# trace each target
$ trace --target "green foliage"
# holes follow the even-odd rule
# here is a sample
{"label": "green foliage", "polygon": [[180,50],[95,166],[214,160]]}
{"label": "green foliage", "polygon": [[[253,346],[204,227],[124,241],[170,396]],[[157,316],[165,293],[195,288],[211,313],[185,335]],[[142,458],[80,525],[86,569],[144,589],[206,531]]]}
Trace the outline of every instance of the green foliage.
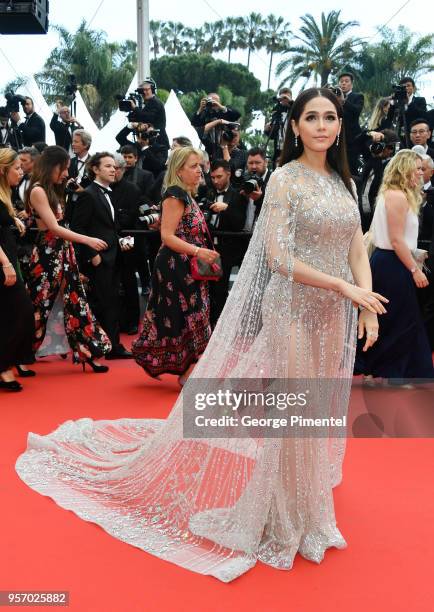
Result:
{"label": "green foliage", "polygon": [[164,56],[151,62],[151,73],[160,86],[167,89],[173,88],[184,93],[217,91],[220,86],[228,88],[234,96],[239,96],[245,98],[245,111],[249,112],[257,106],[260,96],[260,82],[242,64],[229,64],[221,60],[216,60],[209,55],[191,54],[182,54],[177,56]]}
{"label": "green foliage", "polygon": [[357,49],[362,43],[361,39],[350,37],[342,39],[349,29],[359,24],[357,21],[344,22],[340,20],[340,11],[332,11],[328,14],[321,13],[321,24],[317,23],[312,15],[308,14],[300,18],[303,24],[300,30],[300,34],[293,37],[302,44],[290,46],[286,52],[287,57],[278,64],[276,71],[277,76],[285,75],[282,84],[287,81],[292,85],[301,78],[305,78],[306,82],[312,77],[319,77],[321,86],[328,82],[329,75],[338,72],[344,64],[350,61],[356,55]]}
{"label": "green foliage", "polygon": [[21,76],[19,76],[14,79],[15,80],[9,81],[4,87],[3,93],[12,92],[16,93],[16,90],[26,82],[25,78]]}
{"label": "green foliage", "polygon": [[355,59],[352,69],[357,79],[357,89],[365,93],[365,110],[372,110],[378,98],[391,94],[393,84],[397,84],[402,77],[410,76],[416,80],[420,76],[434,70],[433,60],[434,56],[434,34],[421,37],[417,37],[406,28],[400,26],[396,32],[385,28],[381,32],[383,39],[378,43],[364,46],[363,50]]}
{"label": "green foliage", "polygon": [[45,63],[43,70],[35,77],[46,99],[51,103],[60,98],[66,103],[70,102],[64,92],[70,74],[74,74],[85,102],[96,123],[101,125],[108,121],[117,104],[114,95],[118,94],[124,94],[135,72],[136,60],[136,44],[132,41],[126,41],[122,43],[108,43],[104,32],[89,29],[85,21],[82,22],[74,35],[64,28],[57,26],[53,27],[59,35],[59,44],[50,54]]}

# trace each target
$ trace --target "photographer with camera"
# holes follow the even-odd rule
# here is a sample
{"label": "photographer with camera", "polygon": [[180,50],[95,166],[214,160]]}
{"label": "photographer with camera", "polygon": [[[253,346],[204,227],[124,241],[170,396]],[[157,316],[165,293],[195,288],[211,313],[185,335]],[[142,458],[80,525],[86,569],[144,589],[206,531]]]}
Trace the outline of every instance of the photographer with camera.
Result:
{"label": "photographer with camera", "polygon": [[[22,142],[24,146],[31,146],[35,143],[40,142],[45,142],[46,132],[45,123],[42,117],[34,111],[34,103],[31,97],[13,96],[14,98],[18,99],[22,106],[26,117],[24,120],[20,117],[19,108],[15,104],[15,110],[11,114],[11,118],[13,122],[17,127],[21,135]],[[8,94],[5,95],[6,99],[8,100]]]}
{"label": "photographer with camera", "polygon": [[211,160],[222,158],[222,153],[220,149],[222,132],[225,128],[229,130],[233,127],[229,124],[239,125],[237,122],[241,115],[237,110],[225,106],[221,104],[220,97],[217,93],[209,93],[206,97],[202,98],[198,110],[192,118],[191,123],[196,130]]}
{"label": "photographer with camera", "polygon": [[74,156],[72,157],[68,171],[68,179],[66,183],[66,192],[67,196],[66,203],[65,214],[64,218],[66,223],[70,223],[72,218],[74,207],[79,194],[83,192],[85,188],[89,186],[92,182],[88,175],[87,163],[91,157],[89,151],[92,141],[92,137],[90,133],[80,128],[75,130],[72,136],[72,142],[71,146]]}
{"label": "photographer with camera", "polygon": [[344,72],[339,75],[339,87],[340,91],[338,97],[341,101],[343,105],[343,122],[347,151],[347,156],[351,174],[355,176],[359,175],[359,160],[361,152],[358,143],[357,138],[362,131],[360,125],[359,120],[364,104],[364,95],[353,91],[354,75],[349,72]]}
{"label": "photographer with camera", "polygon": [[269,140],[272,140],[274,144],[274,150],[272,160],[274,169],[282,151],[290,110],[293,104],[292,93],[291,89],[284,87],[279,90],[278,95],[271,99],[276,103],[272,111],[271,120],[265,124],[264,132],[268,137],[265,149],[267,149]]}
{"label": "photographer with camera", "polygon": [[405,77],[400,80],[399,85],[404,86],[406,90],[405,113],[406,121],[408,128],[415,119],[424,118],[426,117],[427,108],[426,99],[423,97],[415,96],[416,87],[415,82],[411,77]]}
{"label": "photographer with camera", "polygon": [[[159,131],[155,129],[153,125],[134,122],[131,122],[117,134],[116,139],[121,146],[131,145],[136,148],[138,160],[137,164],[139,168],[152,173],[155,180],[165,168],[167,159],[167,148],[163,145],[159,143]],[[132,134],[134,142],[127,137]]]}
{"label": "photographer with camera", "polygon": [[17,152],[21,147],[21,136],[18,130],[18,126],[10,119],[10,113],[7,107],[0,107],[0,146],[3,148],[12,148]]}
{"label": "photographer with camera", "polygon": [[385,129],[378,132],[374,131],[366,131],[361,134],[358,141],[367,149],[368,157],[363,169],[358,186],[358,194],[359,208],[363,232],[367,232],[371,224],[374,212],[375,204],[387,164],[394,155],[399,142],[399,137],[397,133],[390,129]]}
{"label": "photographer with camera", "polygon": [[72,139],[74,131],[78,129],[83,129],[83,127],[70,112],[68,106],[63,105],[59,99],[56,103],[57,112],[54,112],[50,123],[50,127],[55,136],[56,145],[60,146],[65,149],[68,153],[72,154]]}
{"label": "photographer with camera", "polygon": [[166,116],[164,104],[156,95],[157,89],[155,81],[151,78],[147,78],[136,90],[136,95],[130,96],[131,110],[128,118],[130,121],[144,124],[142,131],[149,130],[150,126],[158,132],[157,144],[161,145],[165,148],[167,152],[170,147],[169,141],[166,132]]}

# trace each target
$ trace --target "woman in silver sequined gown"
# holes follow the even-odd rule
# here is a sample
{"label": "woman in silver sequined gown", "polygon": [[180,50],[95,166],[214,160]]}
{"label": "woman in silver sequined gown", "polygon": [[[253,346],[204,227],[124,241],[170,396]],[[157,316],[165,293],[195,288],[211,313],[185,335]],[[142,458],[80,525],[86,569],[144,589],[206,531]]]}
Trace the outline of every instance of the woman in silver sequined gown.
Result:
{"label": "woman in silver sequined gown", "polygon": [[[84,519],[98,524],[113,536],[192,571],[213,576],[227,582],[243,574],[259,560],[281,569],[291,569],[296,553],[320,563],[327,548],[347,545],[336,525],[332,488],[340,482],[345,440],[331,437],[245,437],[196,438],[184,436],[183,417],[192,411],[185,388],[166,421],[145,419],[95,422],[88,418],[66,422],[48,437],[29,434],[28,449],[17,461],[17,472],[28,485]],[[329,90],[311,89],[300,94],[292,109],[292,122],[288,128],[282,163],[270,179],[262,210],[240,272],[206,350],[187,383],[199,383],[201,393],[215,388],[215,380],[283,378],[291,388],[291,379],[309,378],[323,382],[320,398],[322,416],[346,413],[351,385],[356,339],[357,304],[366,307],[360,318],[360,333],[366,333],[366,349],[374,343],[378,327],[377,314],[383,312],[382,297],[372,292],[369,262],[363,246],[357,205],[353,197],[344,155],[341,104]]]}

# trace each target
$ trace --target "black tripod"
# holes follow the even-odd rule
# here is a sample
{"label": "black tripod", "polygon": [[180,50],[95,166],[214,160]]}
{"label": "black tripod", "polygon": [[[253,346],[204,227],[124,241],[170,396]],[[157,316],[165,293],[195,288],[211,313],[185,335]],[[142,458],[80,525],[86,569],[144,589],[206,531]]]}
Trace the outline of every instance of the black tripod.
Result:
{"label": "black tripod", "polygon": [[410,148],[411,145],[409,137],[408,130],[407,121],[405,113],[405,99],[400,98],[396,102],[394,110],[394,114],[392,122],[393,128],[400,137],[402,142],[405,146],[405,148]]}

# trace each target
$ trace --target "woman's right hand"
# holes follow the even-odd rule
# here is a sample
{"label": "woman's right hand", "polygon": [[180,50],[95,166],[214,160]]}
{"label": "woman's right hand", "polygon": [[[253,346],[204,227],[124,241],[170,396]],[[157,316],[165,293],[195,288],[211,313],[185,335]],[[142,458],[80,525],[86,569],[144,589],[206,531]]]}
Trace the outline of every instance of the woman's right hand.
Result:
{"label": "woman's right hand", "polygon": [[91,248],[96,251],[99,251],[106,250],[108,247],[107,243],[103,240],[98,238],[91,237],[87,237],[87,239],[86,244]]}
{"label": "woman's right hand", "polygon": [[200,260],[210,264],[212,263],[218,258],[219,254],[217,251],[208,249],[206,248],[200,248],[198,252],[197,251],[197,256]]}
{"label": "woman's right hand", "polygon": [[4,284],[6,286],[13,286],[16,282],[16,274],[15,270],[13,266],[8,264],[8,265],[1,266],[5,277]]}
{"label": "woman's right hand", "polygon": [[424,288],[428,286],[429,282],[424,272],[418,268],[413,274],[413,279],[415,283],[418,288]]}
{"label": "woman's right hand", "polygon": [[340,293],[345,297],[351,300],[355,307],[361,306],[374,313],[383,314],[387,312],[382,302],[388,303],[390,301],[380,294],[357,286],[344,281],[340,287]]}

